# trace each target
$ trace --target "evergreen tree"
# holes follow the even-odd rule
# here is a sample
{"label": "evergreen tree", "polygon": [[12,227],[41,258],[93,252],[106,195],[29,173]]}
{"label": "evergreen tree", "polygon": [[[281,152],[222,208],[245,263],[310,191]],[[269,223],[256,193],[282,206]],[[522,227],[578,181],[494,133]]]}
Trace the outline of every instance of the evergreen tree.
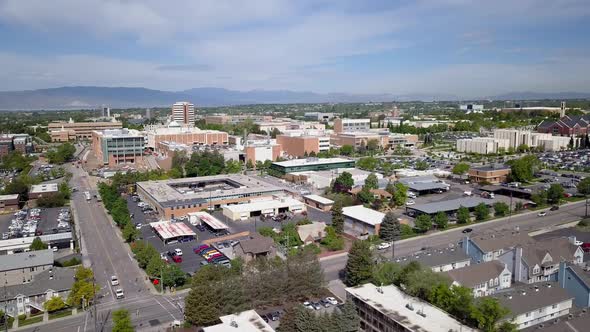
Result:
{"label": "evergreen tree", "polygon": [[379,235],[381,239],[387,242],[392,242],[400,236],[401,232],[401,227],[399,222],[397,218],[393,212],[388,212],[384,217],[380,227]]}
{"label": "evergreen tree", "polygon": [[342,204],[341,200],[337,200],[334,204],[331,211],[332,217],[332,226],[336,232],[338,234],[342,234],[344,230],[344,218],[342,208]]}
{"label": "evergreen tree", "polygon": [[341,307],[341,313],[338,319],[340,331],[347,332],[355,332],[360,330],[360,319],[358,313],[354,304],[350,301],[346,301]]}
{"label": "evergreen tree", "polygon": [[[190,323],[197,326],[205,326],[214,324],[218,319],[221,313],[218,309],[220,305],[218,296],[212,287],[205,285],[195,285],[197,286],[192,288],[185,300],[185,319]],[[210,280],[208,281],[213,283],[216,281]]]}
{"label": "evergreen tree", "polygon": [[371,280],[372,276],[372,270],[373,260],[369,242],[365,241],[357,240],[353,244],[350,250],[347,263],[345,267],[345,284],[349,286],[354,286],[365,283]]}
{"label": "evergreen tree", "polygon": [[304,332],[322,332],[322,328],[319,323],[318,318],[313,312],[305,308],[298,306],[295,312],[295,323],[297,331]]}
{"label": "evergreen tree", "polygon": [[40,238],[41,237],[35,237],[29,248],[31,251],[35,251],[48,249],[48,245],[43,242]]}
{"label": "evergreen tree", "polygon": [[333,190],[336,192],[348,192],[354,185],[354,179],[352,178],[352,174],[348,172],[344,172],[338,176],[335,181]]}

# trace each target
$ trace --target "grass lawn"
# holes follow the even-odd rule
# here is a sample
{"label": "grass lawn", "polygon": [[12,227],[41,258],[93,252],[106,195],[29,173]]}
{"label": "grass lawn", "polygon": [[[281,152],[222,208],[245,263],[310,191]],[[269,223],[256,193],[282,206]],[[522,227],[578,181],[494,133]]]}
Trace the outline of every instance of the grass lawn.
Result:
{"label": "grass lawn", "polygon": [[52,313],[49,314],[49,320],[55,319],[72,315],[72,310],[68,309],[67,310],[63,310]]}
{"label": "grass lawn", "polygon": [[19,327],[33,324],[38,323],[43,321],[43,315],[39,315],[39,316],[32,317],[28,319],[20,321],[19,322]]}

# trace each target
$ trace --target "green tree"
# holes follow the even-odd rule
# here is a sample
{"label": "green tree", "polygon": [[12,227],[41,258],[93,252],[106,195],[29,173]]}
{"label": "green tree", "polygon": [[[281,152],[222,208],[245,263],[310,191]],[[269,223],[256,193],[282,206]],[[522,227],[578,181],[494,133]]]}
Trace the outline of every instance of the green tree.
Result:
{"label": "green tree", "polygon": [[481,297],[472,308],[471,317],[476,321],[479,328],[486,332],[496,332],[496,326],[499,321],[511,312],[507,309],[502,307],[497,299],[489,297]]}
{"label": "green tree", "polygon": [[376,139],[370,139],[367,143],[367,150],[371,151],[375,151],[379,149],[379,141]]}
{"label": "green tree", "polygon": [[354,185],[354,181],[351,173],[345,171],[338,176],[335,181],[333,190],[336,192],[347,192],[352,189]]}
{"label": "green tree", "polygon": [[361,191],[357,194],[358,199],[363,203],[372,203],[375,199],[374,195],[373,194],[368,188],[364,187],[363,187]]}
{"label": "green tree", "polygon": [[470,214],[469,209],[463,206],[462,206],[458,209],[457,214],[457,222],[460,224],[466,224],[470,222]]}
{"label": "green tree", "polygon": [[547,191],[547,201],[551,204],[558,204],[559,202],[564,196],[565,191],[562,185],[558,183],[555,183],[550,185],[550,187]]}
{"label": "green tree", "polygon": [[493,205],[494,211],[494,215],[497,217],[502,217],[507,215],[509,211],[509,205],[503,202],[497,202]]}
{"label": "green tree", "polygon": [[373,264],[372,255],[369,242],[365,241],[357,240],[353,244],[350,250],[345,268],[344,283],[349,286],[354,286],[365,283],[371,280],[372,276],[372,266]]}
{"label": "green tree", "polygon": [[372,282],[376,285],[389,285],[394,283],[397,279],[401,271],[401,265],[396,263],[387,261],[380,264],[376,265],[373,271],[373,278]]}
{"label": "green tree", "polygon": [[248,159],[246,163],[246,168],[252,170],[250,169],[254,169],[254,164],[251,159]]}
{"label": "green tree", "polygon": [[181,270],[179,266],[175,264],[166,265],[166,269],[164,269],[163,281],[163,285],[167,287],[175,287],[182,286],[186,282],[187,276],[185,272]]}
{"label": "green tree", "polygon": [[476,220],[481,221],[485,220],[489,217],[490,211],[488,206],[485,203],[481,203],[477,205],[474,210],[476,218]]}
{"label": "green tree", "polygon": [[386,187],[385,190],[390,194],[393,196],[393,193],[394,195],[396,189],[395,185],[391,182],[389,182]]}
{"label": "green tree", "polygon": [[130,243],[134,241],[139,236],[139,232],[132,223],[128,222],[124,227],[122,231],[122,235],[124,240],[128,243]]}
{"label": "green tree", "polygon": [[332,224],[331,224],[337,234],[342,234],[344,230],[344,218],[342,209],[342,205],[341,201],[337,200],[339,201],[335,201],[333,205],[331,210],[332,220]]}
{"label": "green tree", "polygon": [[242,168],[242,164],[238,161],[231,159],[230,160],[226,162],[226,170],[225,168],[226,173],[231,174],[239,173],[240,172]]}
{"label": "green tree", "polygon": [[60,310],[66,307],[66,305],[62,298],[59,296],[53,296],[43,304],[44,309],[49,312],[52,312]]}
{"label": "green tree", "polygon": [[334,228],[330,226],[326,226],[326,236],[321,240],[321,244],[325,246],[328,250],[333,251],[342,250],[344,247],[344,239],[338,234],[336,232]]}
{"label": "green tree", "polygon": [[531,195],[531,200],[538,206],[542,206],[546,204],[548,199],[548,191],[544,190],[541,190],[536,193]]}
{"label": "green tree", "polygon": [[408,190],[408,187],[402,183],[398,182],[396,182],[394,186],[395,186],[395,191],[392,197],[392,201],[395,205],[396,206],[402,206],[406,203]]}
{"label": "green tree", "polygon": [[82,305],[83,301],[87,303],[93,299],[95,294],[99,291],[100,287],[96,284],[92,282],[93,278],[93,273],[91,269],[81,266],[76,269],[75,280],[70,291],[67,302],[70,306],[74,306],[78,307]]}
{"label": "green tree", "polygon": [[518,153],[524,153],[529,151],[530,149],[530,147],[529,146],[525,144],[522,144],[518,146],[516,150],[517,150]]}
{"label": "green tree", "polygon": [[155,278],[156,277],[161,278],[163,274],[163,270],[165,269],[167,264],[161,258],[159,255],[155,255],[151,257],[151,258],[145,269],[146,273],[149,277]]}
{"label": "green tree", "polygon": [[153,257],[159,257],[159,253],[154,246],[149,243],[145,245],[141,242],[135,242],[134,245],[136,249],[134,250],[135,256],[139,266],[144,270],[148,264]]}
{"label": "green tree", "polygon": [[378,189],[378,180],[377,176],[373,173],[370,173],[365,180],[364,185],[363,187],[369,189]]}
{"label": "green tree", "polygon": [[410,235],[414,235],[414,231],[412,227],[406,224],[401,224],[400,231],[401,229],[401,234],[402,238],[412,236]]}
{"label": "green tree", "polygon": [[379,163],[379,159],[372,157],[363,157],[358,160],[356,166],[361,169],[363,170],[370,171],[374,171],[377,167]]}
{"label": "green tree", "polygon": [[350,301],[346,301],[340,308],[341,314],[337,320],[338,331],[349,332],[355,332],[360,330],[360,319],[358,313],[354,304]]}
{"label": "green tree", "polygon": [[514,181],[523,182],[527,182],[533,179],[535,174],[538,169],[540,165],[540,160],[534,155],[528,155],[518,159],[512,160],[508,162],[511,167],[511,171],[510,178]]}
{"label": "green tree", "polygon": [[453,174],[459,175],[463,175],[467,173],[469,171],[470,167],[470,165],[466,163],[459,163],[455,165],[452,170]]}
{"label": "green tree", "polygon": [[130,315],[127,309],[120,309],[112,312],[112,317],[113,325],[112,332],[131,332],[135,331],[134,327],[133,327]]}
{"label": "green tree", "polygon": [[345,156],[351,156],[354,152],[354,147],[350,145],[343,145],[340,149],[340,154],[344,155]]}
{"label": "green tree", "polygon": [[415,227],[418,231],[422,232],[426,232],[431,229],[432,225],[432,220],[429,214],[420,214],[415,220]]}
{"label": "green tree", "polygon": [[48,245],[43,242],[40,238],[41,237],[35,237],[29,248],[31,251],[35,251],[48,249]]}
{"label": "green tree", "polygon": [[384,217],[382,221],[379,233],[380,238],[384,241],[388,242],[392,242],[396,240],[401,234],[401,227],[399,222],[397,218],[394,213],[390,211]]}
{"label": "green tree", "polygon": [[583,179],[577,184],[577,189],[580,194],[585,195],[589,195],[590,193],[590,177],[587,177]]}
{"label": "green tree", "polygon": [[417,170],[427,170],[430,166],[427,161],[421,160],[419,161],[417,161],[414,168]]}
{"label": "green tree", "polygon": [[434,218],[434,223],[437,227],[437,229],[446,229],[448,225],[448,217],[446,213],[442,211],[441,211],[437,213]]}

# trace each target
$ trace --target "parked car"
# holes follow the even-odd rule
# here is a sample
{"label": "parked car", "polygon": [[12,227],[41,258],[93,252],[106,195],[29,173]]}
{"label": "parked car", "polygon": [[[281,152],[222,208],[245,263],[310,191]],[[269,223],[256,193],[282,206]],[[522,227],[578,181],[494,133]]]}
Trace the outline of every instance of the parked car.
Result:
{"label": "parked car", "polygon": [[115,291],[116,300],[117,299],[123,299],[125,297],[124,294],[123,290],[120,288]]}
{"label": "parked car", "polygon": [[559,210],[559,206],[555,205],[551,207],[550,210],[550,211],[554,211]]}
{"label": "parked car", "polygon": [[182,256],[183,254],[182,250],[178,248],[176,248],[175,250],[174,248],[174,253],[179,256]]}
{"label": "parked car", "polygon": [[172,260],[176,263],[181,263],[182,261],[182,257],[177,255],[173,255],[172,257],[171,255]]}
{"label": "parked car", "polygon": [[115,275],[111,276],[111,284],[112,286],[116,286],[119,285],[119,281],[117,277],[118,276],[113,276]]}
{"label": "parked car", "polygon": [[415,203],[415,201],[411,200],[407,201],[406,204],[408,206],[416,204]]}
{"label": "parked car", "polygon": [[312,302],[311,305],[314,310],[320,310],[322,308],[320,304],[317,302]]}
{"label": "parked car", "polygon": [[136,223],[135,226],[135,228],[139,230],[143,226],[142,223]]}
{"label": "parked car", "polygon": [[328,301],[324,299],[322,299],[321,301],[320,299],[320,303],[323,307],[327,308],[331,306],[331,303]]}
{"label": "parked car", "polygon": [[383,250],[391,247],[391,243],[385,242],[382,243],[377,246],[378,250]]}
{"label": "parked car", "polygon": [[200,246],[193,248],[193,251],[198,254],[205,249],[210,248],[208,245],[200,245]]}
{"label": "parked car", "polygon": [[303,306],[308,309],[314,309],[311,302],[309,301],[305,301],[304,303],[303,301]]}
{"label": "parked car", "polygon": [[328,297],[324,299],[329,302],[329,303],[333,305],[337,305],[338,303],[338,301],[333,297]]}
{"label": "parked car", "polygon": [[169,260],[166,253],[160,253],[160,258],[166,262],[169,262]]}
{"label": "parked car", "polygon": [[543,217],[547,215],[547,212],[546,211],[542,211],[538,213],[539,218],[540,217]]}
{"label": "parked car", "polygon": [[279,320],[281,313],[279,311],[275,311],[269,314],[270,315],[270,319],[273,321],[275,321]]}
{"label": "parked car", "polygon": [[196,226],[197,230],[201,231],[202,232],[206,231],[206,229],[204,225],[200,224]]}
{"label": "parked car", "polygon": [[464,229],[463,229],[462,233],[469,233],[473,231],[474,230],[470,228],[466,228]]}

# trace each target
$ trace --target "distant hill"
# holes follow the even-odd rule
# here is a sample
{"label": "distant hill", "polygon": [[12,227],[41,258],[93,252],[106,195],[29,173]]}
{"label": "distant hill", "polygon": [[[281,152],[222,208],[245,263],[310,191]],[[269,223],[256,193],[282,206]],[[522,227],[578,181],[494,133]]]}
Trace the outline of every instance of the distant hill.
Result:
{"label": "distant hill", "polygon": [[[240,91],[211,87],[195,88],[177,92],[156,90],[144,88],[76,86],[34,90],[0,92],[0,110],[36,110],[97,108],[103,105],[114,107],[149,107],[168,106],[177,101],[189,101],[199,106],[216,106],[229,105],[287,103],[346,103],[369,102],[412,101],[457,101],[462,99],[458,96],[445,94],[408,94],[404,95],[384,94],[358,94],[336,93],[321,94],[307,91],[271,90],[262,90]],[[582,93],[570,92],[549,94],[545,93],[521,92],[483,98],[483,99],[506,100],[559,99],[590,98],[590,93]]]}

